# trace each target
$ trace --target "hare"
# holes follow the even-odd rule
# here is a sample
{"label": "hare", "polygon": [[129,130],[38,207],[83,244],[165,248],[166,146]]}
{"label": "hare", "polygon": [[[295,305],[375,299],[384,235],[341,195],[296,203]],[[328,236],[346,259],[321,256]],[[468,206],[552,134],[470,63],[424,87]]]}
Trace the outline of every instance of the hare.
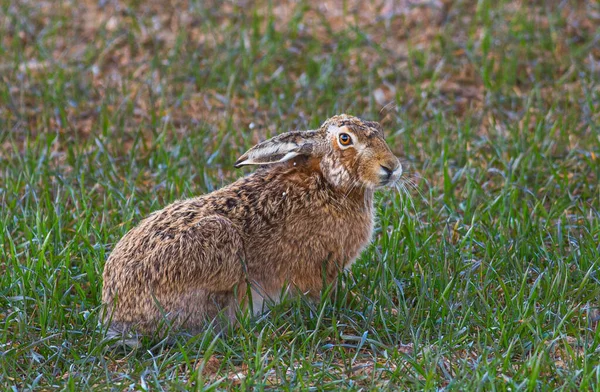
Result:
{"label": "hare", "polygon": [[317,130],[287,132],[257,144],[238,159],[234,166],[259,165],[257,171],[207,195],[175,202],[143,220],[119,241],[107,260],[104,268],[102,301],[106,308],[104,323],[110,324],[111,331],[122,333],[133,330],[145,334],[157,333],[162,320],[166,320],[171,328],[192,333],[198,333],[222,311],[227,321],[235,322],[236,311],[251,304],[255,312],[261,312],[265,300],[276,302],[283,292],[318,298],[325,284],[333,282],[341,271],[351,265],[371,239],[374,226],[373,194],[376,188],[397,183],[402,175],[402,165],[386,144],[381,125],[347,115],[338,115],[329,119]]}

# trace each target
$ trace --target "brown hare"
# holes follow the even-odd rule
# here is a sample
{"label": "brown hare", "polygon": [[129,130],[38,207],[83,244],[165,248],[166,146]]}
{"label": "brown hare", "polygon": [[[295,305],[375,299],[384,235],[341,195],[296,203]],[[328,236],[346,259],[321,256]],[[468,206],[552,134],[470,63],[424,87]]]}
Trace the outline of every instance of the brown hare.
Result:
{"label": "brown hare", "polygon": [[174,329],[195,333],[200,331],[221,312],[233,322],[237,310],[251,303],[255,312],[262,309],[264,300],[276,301],[282,293],[301,293],[318,299],[324,284],[333,282],[341,271],[351,265],[371,239],[374,225],[373,193],[376,188],[397,183],[402,173],[402,165],[386,144],[381,125],[346,115],[339,115],[329,119],[317,130],[287,132],[260,143],[241,156],[234,166],[259,165],[259,170],[209,194],[187,200],[177,201],[143,220],[119,241],[105,264],[102,300],[106,308],[105,323],[110,323],[112,332],[124,333],[131,330],[147,334],[158,332],[163,319]]}

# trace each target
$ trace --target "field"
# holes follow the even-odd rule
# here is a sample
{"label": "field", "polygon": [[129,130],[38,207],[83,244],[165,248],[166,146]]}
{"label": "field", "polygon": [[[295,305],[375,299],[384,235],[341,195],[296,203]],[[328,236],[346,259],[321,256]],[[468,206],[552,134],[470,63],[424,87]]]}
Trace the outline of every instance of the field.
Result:
{"label": "field", "polygon": [[[600,3],[593,1],[438,0],[298,1],[70,1],[0,0],[0,388],[11,390],[91,390],[280,389],[373,390],[590,390],[600,388]],[[389,143],[406,164],[405,194],[388,189],[377,194],[378,224],[374,242],[342,280],[346,288],[316,304],[300,298],[288,301],[259,318],[244,317],[238,330],[223,338],[209,332],[171,346],[149,341],[139,350],[115,349],[99,324],[103,264],[117,240],[144,216],[174,200],[211,191],[249,172],[232,168],[236,158],[258,141],[286,130],[315,128],[329,116],[343,112],[382,122]]]}

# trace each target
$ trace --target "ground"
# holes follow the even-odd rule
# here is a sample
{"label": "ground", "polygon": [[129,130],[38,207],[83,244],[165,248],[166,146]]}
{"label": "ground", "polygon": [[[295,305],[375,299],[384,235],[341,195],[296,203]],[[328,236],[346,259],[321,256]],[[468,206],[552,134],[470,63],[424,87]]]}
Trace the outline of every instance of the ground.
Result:
{"label": "ground", "polygon": [[[600,387],[600,82],[600,4],[594,1],[434,0],[262,1],[80,1],[0,0],[0,385],[4,389],[78,390],[131,389],[315,389],[592,390]],[[233,162],[251,145],[281,131],[315,128],[329,116],[343,112],[382,122],[390,146],[405,161],[407,196],[391,190],[378,193],[378,223],[374,242],[342,280],[346,288],[316,304],[300,299],[286,302],[259,319],[245,318],[235,332],[219,339],[209,332],[171,346],[149,344],[134,352],[113,349],[99,324],[103,264],[117,240],[144,216],[176,199],[208,192],[248,172],[234,169]]]}

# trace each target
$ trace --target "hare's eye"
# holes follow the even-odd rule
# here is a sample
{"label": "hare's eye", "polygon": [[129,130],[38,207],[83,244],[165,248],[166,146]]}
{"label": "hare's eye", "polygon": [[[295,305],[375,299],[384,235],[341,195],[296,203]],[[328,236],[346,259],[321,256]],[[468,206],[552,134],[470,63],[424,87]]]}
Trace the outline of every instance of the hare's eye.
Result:
{"label": "hare's eye", "polygon": [[348,146],[352,144],[352,139],[349,135],[345,133],[341,133],[339,136],[339,140],[341,145],[346,146]]}

